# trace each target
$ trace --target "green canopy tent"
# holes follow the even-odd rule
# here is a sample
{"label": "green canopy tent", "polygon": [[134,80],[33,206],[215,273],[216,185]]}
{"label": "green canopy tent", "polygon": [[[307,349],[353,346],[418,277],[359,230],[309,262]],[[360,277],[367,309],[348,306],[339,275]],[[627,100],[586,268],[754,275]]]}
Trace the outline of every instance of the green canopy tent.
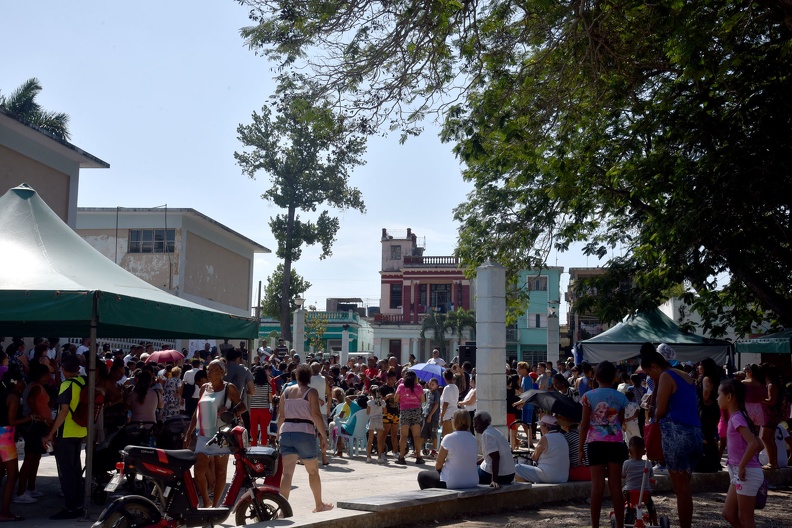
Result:
{"label": "green canopy tent", "polygon": [[[96,338],[101,337],[202,338],[230,338],[253,339],[258,335],[258,321],[210,309],[182,299],[161,290],[126,271],[94,249],[56,215],[30,186],[23,184],[10,190],[0,198],[0,287],[0,335],[37,335],[88,336],[92,337],[89,358],[89,384],[92,407],[96,362]],[[87,449],[86,475],[91,475],[93,449]],[[94,431],[92,423],[88,429],[88,446],[92,445]],[[86,506],[90,493],[90,478],[86,478]]]}
{"label": "green canopy tent", "polygon": [[682,362],[691,361],[696,362],[707,357],[712,358],[719,365],[725,365],[730,355],[731,344],[726,341],[707,338],[682,330],[674,321],[658,310],[626,316],[623,321],[604,332],[590,339],[578,343],[585,359],[593,363],[597,363],[606,360],[614,362],[626,360],[639,355],[641,345],[646,341],[656,345],[663,343],[669,344],[676,351],[676,360]]}
{"label": "green canopy tent", "polygon": [[739,340],[736,343],[736,350],[737,354],[748,353],[767,354],[771,353],[778,354],[792,354],[792,330],[786,330],[777,333]]}

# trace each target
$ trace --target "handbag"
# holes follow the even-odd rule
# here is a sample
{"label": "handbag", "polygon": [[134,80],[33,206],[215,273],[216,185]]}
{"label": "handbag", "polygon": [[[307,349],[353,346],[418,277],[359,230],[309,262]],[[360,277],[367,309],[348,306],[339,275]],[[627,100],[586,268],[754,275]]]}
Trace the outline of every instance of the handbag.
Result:
{"label": "handbag", "polygon": [[763,509],[766,505],[768,494],[768,481],[765,477],[762,484],[759,488],[757,492],[755,504],[755,509]]}
{"label": "handbag", "polygon": [[647,458],[650,460],[658,462],[662,465],[665,465],[665,461],[662,446],[662,440],[660,426],[658,422],[650,422],[645,424],[644,429],[644,436]]}

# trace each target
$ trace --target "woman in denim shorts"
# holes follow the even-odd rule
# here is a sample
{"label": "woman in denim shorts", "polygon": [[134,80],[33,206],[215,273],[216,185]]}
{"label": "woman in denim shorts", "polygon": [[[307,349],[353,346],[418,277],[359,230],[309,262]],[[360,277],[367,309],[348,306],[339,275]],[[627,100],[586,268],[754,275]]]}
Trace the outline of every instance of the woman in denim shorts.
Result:
{"label": "woman in denim shorts", "polygon": [[420,435],[423,418],[422,406],[425,398],[422,386],[417,382],[417,377],[414,371],[407,370],[401,383],[397,389],[393,401],[399,405],[400,413],[399,417],[400,431],[400,452],[397,464],[406,464],[405,458],[407,447],[407,439],[408,433],[412,433],[415,445],[416,459],[416,464],[423,464],[424,460],[421,456],[423,445],[423,440]]}
{"label": "woman in denim shorts", "polygon": [[309,482],[315,501],[314,512],[326,511],[332,509],[333,505],[322,500],[321,485],[318,466],[318,453],[316,443],[316,435],[321,436],[321,450],[326,450],[328,446],[325,424],[320,409],[318,392],[309,386],[312,375],[311,368],[302,363],[296,370],[297,384],[284,389],[279,403],[278,424],[278,437],[283,463],[283,471],[280,490],[281,495],[288,499],[294,471],[298,460],[302,460],[304,466],[309,475]]}

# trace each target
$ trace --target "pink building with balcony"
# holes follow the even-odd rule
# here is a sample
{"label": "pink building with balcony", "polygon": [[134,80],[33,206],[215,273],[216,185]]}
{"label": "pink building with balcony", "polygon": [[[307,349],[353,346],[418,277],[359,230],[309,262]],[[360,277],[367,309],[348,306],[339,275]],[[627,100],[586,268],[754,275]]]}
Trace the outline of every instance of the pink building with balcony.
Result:
{"label": "pink building with balcony", "polygon": [[406,360],[409,353],[415,354],[420,360],[426,357],[428,340],[419,338],[422,319],[431,311],[446,313],[458,308],[471,309],[473,294],[470,281],[464,277],[458,258],[453,256],[425,256],[425,239],[417,237],[410,228],[403,232],[389,231],[383,227],[381,241],[382,253],[380,313],[375,316],[375,351],[382,357],[391,354]]}

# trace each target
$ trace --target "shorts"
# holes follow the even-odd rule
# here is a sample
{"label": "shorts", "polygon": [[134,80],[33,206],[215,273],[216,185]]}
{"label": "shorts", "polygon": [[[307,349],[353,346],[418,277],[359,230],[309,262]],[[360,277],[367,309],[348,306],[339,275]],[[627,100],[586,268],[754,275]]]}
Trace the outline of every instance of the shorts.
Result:
{"label": "shorts", "polygon": [[596,441],[587,443],[589,466],[604,465],[611,463],[622,465],[628,456],[628,450],[626,444],[623,442]]}
{"label": "shorts", "polygon": [[421,426],[423,422],[423,415],[422,410],[419,406],[418,408],[407,409],[403,409],[400,411],[399,422],[401,427]]}
{"label": "shorts", "polygon": [[737,476],[738,474],[738,466],[728,465],[728,471],[730,479],[730,483],[735,486],[737,495],[752,496],[756,496],[764,480],[764,474],[762,469],[758,467],[746,467],[745,480],[739,480]]}
{"label": "shorts", "polygon": [[439,425],[439,421],[428,421],[423,424],[421,431],[421,437],[425,439],[432,439],[436,437],[438,432]]}
{"label": "shorts", "polygon": [[662,447],[667,467],[671,471],[684,471],[691,474],[697,465],[703,453],[703,434],[700,427],[673,422],[668,419],[660,419],[660,425],[662,440]]}
{"label": "shorts", "polygon": [[529,427],[533,420],[534,408],[533,404],[525,404],[522,409],[522,414],[521,418],[523,422],[528,423]]}
{"label": "shorts", "polygon": [[296,432],[286,432],[280,434],[280,450],[282,456],[291,455],[296,455],[302,460],[312,460],[317,458],[318,452],[317,443],[315,434]]}
{"label": "shorts", "polygon": [[49,431],[49,427],[43,422],[38,421],[36,422],[32,422],[23,436],[25,443],[25,453],[32,453],[43,454],[47,452],[42,443],[42,439]]}
{"label": "shorts", "polygon": [[511,413],[507,413],[506,416],[506,422],[507,427],[511,427],[512,424],[517,420],[516,415]]}
{"label": "shorts", "polygon": [[383,424],[388,424],[386,425],[394,424],[398,425],[399,421],[399,416],[394,414],[387,413],[383,413]]}
{"label": "shorts", "polygon": [[384,430],[384,425],[383,418],[380,414],[380,416],[374,416],[369,419],[369,430],[371,431]]}
{"label": "shorts", "polygon": [[[18,457],[15,440],[15,426],[0,426],[0,459],[3,463],[17,459]],[[42,442],[39,438],[39,444]]]}
{"label": "shorts", "polygon": [[195,453],[210,456],[219,456],[228,455],[231,453],[229,448],[215,444],[208,446],[205,445],[212,437],[198,435],[196,443]]}

